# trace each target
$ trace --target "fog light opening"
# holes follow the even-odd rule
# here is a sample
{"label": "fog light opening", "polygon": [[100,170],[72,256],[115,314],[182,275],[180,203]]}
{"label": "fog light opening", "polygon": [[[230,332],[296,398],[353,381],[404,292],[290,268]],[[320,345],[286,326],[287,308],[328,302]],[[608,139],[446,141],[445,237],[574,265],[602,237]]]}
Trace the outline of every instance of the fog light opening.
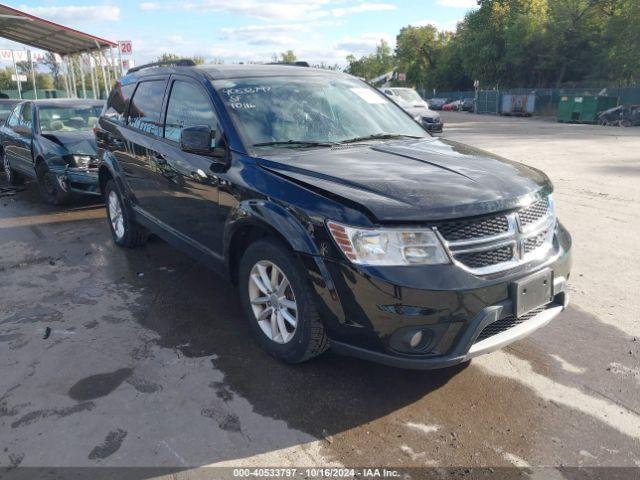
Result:
{"label": "fog light opening", "polygon": [[414,349],[418,347],[421,343],[423,338],[423,334],[421,330],[419,330],[412,335],[409,340],[409,346]]}

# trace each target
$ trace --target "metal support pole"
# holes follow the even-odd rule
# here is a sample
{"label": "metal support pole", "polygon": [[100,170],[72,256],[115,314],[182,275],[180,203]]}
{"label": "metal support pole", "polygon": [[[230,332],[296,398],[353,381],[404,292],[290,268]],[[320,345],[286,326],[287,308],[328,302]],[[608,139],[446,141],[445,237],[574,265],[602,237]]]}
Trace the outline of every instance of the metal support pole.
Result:
{"label": "metal support pole", "polygon": [[34,95],[34,99],[38,99],[36,83],[36,77],[35,70],[30,50],[28,50],[27,53],[32,76],[33,87]]}
{"label": "metal support pole", "polygon": [[22,99],[22,95],[21,86],[20,80],[15,59],[14,51],[12,50],[11,50],[13,65],[16,78],[19,99]]}
{"label": "metal support pole", "polygon": [[110,89],[110,83],[108,79],[107,74],[104,63],[105,58],[102,50],[99,43],[96,40],[95,42],[97,49],[97,54],[100,61],[104,83],[105,95],[105,99],[108,98]]}
{"label": "metal support pole", "polygon": [[118,42],[118,57],[120,69],[120,74],[121,78],[125,74],[124,69],[121,49],[120,42]]}
{"label": "metal support pole", "polygon": [[105,99],[108,98],[109,93],[109,89],[107,77],[104,64],[102,60],[102,58],[100,58],[100,62],[102,73],[104,84],[104,89]]}
{"label": "metal support pole", "polygon": [[104,48],[100,53],[104,62],[107,76],[107,90],[110,91],[111,89],[111,72],[110,68],[109,61],[105,53]]}
{"label": "metal support pole", "polygon": [[84,100],[85,99],[87,98],[87,94],[85,80],[85,75],[82,56],[80,54],[78,57],[79,71],[81,78],[81,83],[83,95]]}
{"label": "metal support pole", "polygon": [[99,83],[97,80],[95,73],[95,62],[91,54],[87,54],[86,56],[89,62],[89,66],[93,92],[94,99],[98,99],[99,93]]}
{"label": "metal support pole", "polygon": [[118,71],[118,64],[116,63],[113,51],[113,48],[109,48],[110,52],[111,63],[114,74],[114,84],[121,75],[122,77],[122,73],[121,68],[119,74]]}
{"label": "metal support pole", "polygon": [[73,57],[69,57],[70,72],[72,84],[72,91],[74,98],[78,98],[77,89],[74,61]]}

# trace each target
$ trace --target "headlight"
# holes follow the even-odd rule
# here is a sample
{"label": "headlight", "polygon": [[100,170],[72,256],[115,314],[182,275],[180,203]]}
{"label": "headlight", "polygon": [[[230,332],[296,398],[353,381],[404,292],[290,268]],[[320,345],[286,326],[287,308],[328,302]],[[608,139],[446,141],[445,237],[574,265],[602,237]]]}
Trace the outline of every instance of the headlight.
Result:
{"label": "headlight", "polygon": [[88,168],[92,167],[95,162],[94,157],[85,155],[71,155],[72,165],[77,168]]}
{"label": "headlight", "polygon": [[328,221],[328,227],[339,248],[351,262],[362,265],[381,266],[424,265],[447,264],[449,260],[443,246],[434,231],[430,229],[403,229],[399,228],[377,229],[364,229],[351,227]]}

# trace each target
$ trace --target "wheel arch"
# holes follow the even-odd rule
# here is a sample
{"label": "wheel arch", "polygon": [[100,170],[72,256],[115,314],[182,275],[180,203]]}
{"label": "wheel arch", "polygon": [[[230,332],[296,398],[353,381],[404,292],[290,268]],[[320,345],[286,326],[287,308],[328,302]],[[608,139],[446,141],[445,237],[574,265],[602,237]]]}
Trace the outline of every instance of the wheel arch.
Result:
{"label": "wheel arch", "polygon": [[125,186],[120,174],[119,175],[120,170],[116,160],[106,151],[102,156],[98,168],[98,186],[101,194],[104,196],[104,192],[106,185],[109,180],[114,180],[118,185],[122,192],[126,194]]}
{"label": "wheel arch", "polygon": [[224,256],[228,273],[233,283],[237,283],[238,269],[239,263],[243,253],[250,244],[265,237],[273,237],[293,252],[297,252],[315,255],[319,253],[317,247],[303,221],[282,206],[270,201],[246,201],[239,204],[229,216],[229,220],[225,226],[224,239]]}

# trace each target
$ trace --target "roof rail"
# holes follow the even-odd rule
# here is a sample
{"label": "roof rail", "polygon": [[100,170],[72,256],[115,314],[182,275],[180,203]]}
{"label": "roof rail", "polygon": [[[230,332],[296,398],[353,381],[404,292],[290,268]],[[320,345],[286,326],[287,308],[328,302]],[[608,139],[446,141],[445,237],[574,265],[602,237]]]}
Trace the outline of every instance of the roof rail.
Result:
{"label": "roof rail", "polygon": [[271,62],[266,64],[269,65],[278,65],[291,66],[306,67],[310,67],[309,63],[306,61],[297,61],[293,62]]}
{"label": "roof rail", "polygon": [[189,59],[178,59],[176,60],[172,60],[160,61],[142,65],[134,67],[129,69],[127,73],[133,73],[139,71],[143,69],[155,67],[169,66],[192,67],[197,65],[193,60]]}

